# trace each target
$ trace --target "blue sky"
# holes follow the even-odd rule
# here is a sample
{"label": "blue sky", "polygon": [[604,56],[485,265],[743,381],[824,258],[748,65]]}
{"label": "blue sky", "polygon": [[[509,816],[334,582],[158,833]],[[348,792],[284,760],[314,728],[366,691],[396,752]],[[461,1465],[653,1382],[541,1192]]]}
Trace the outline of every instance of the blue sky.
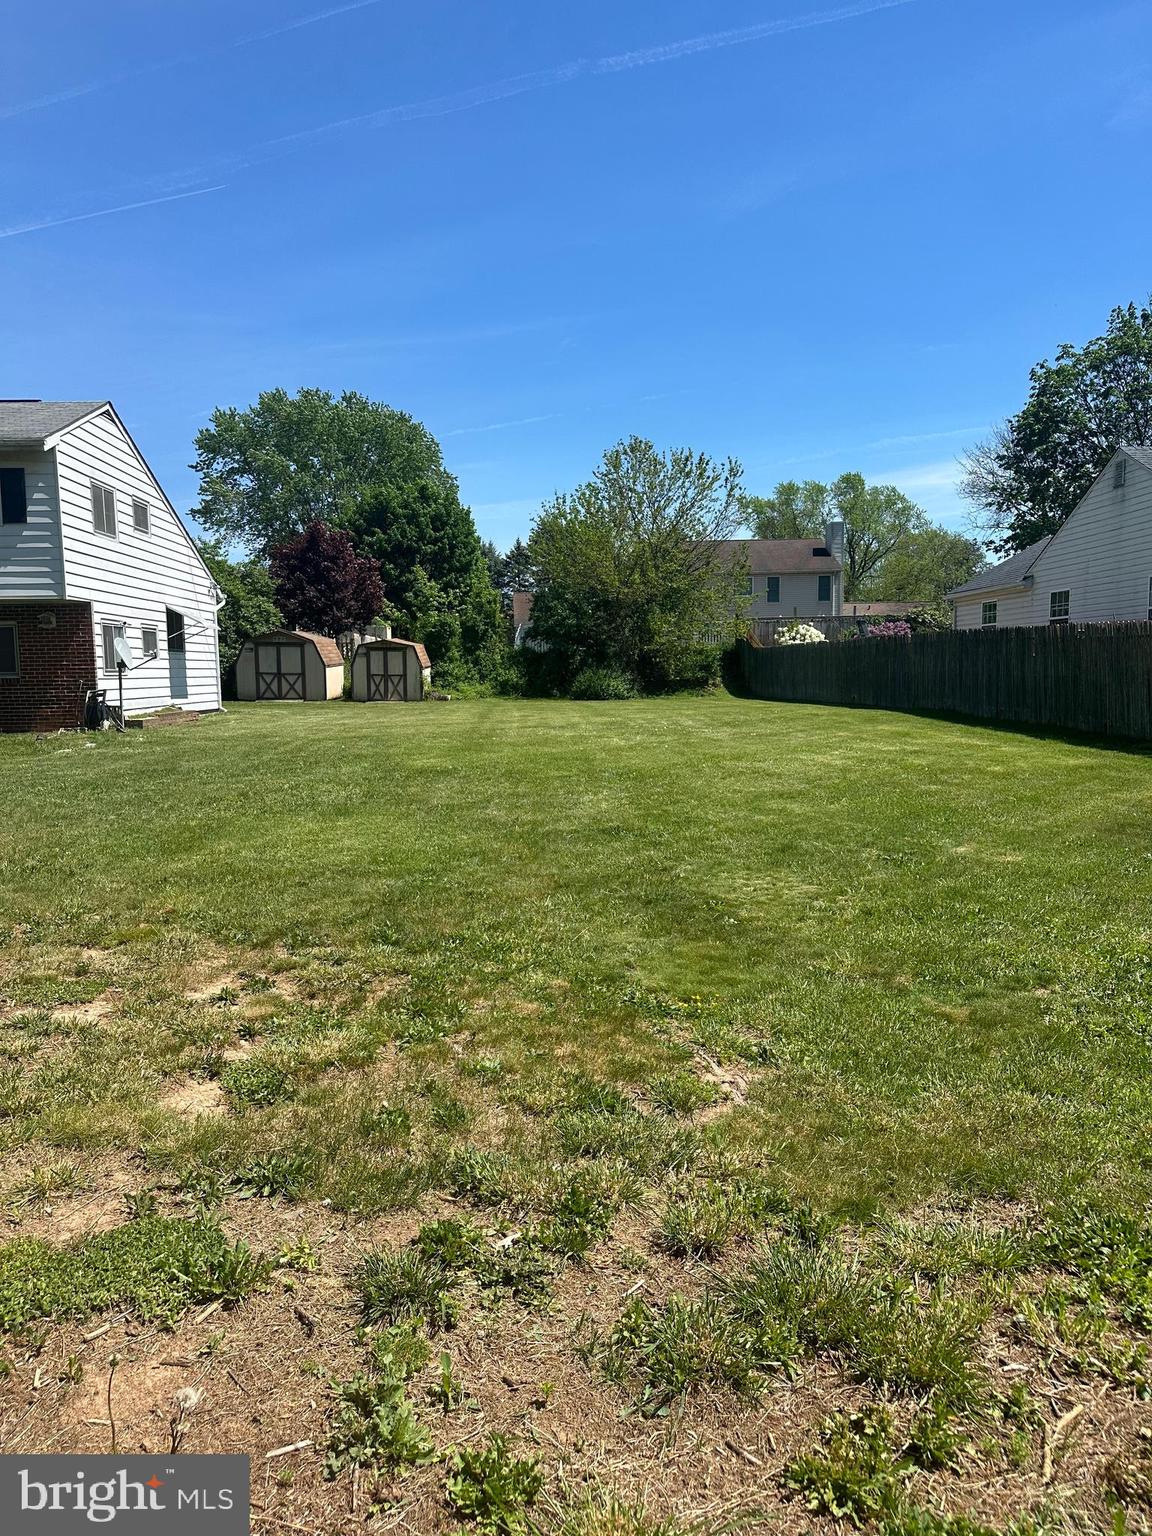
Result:
{"label": "blue sky", "polygon": [[632,432],[742,460],[749,489],[854,469],[898,485],[953,527],[966,518],[955,492],[956,457],[1023,400],[1031,363],[1103,328],[1109,308],[1152,291],[1152,0],[842,0],[585,0],[581,3],[362,0],[50,0],[7,17],[0,99],[0,394],[114,400],[179,508],[195,506],[192,438],[216,405],[248,404],[263,387],[356,389],[414,413],[439,437],[483,534],[504,545],[527,530],[540,500],[585,478],[606,445]]}

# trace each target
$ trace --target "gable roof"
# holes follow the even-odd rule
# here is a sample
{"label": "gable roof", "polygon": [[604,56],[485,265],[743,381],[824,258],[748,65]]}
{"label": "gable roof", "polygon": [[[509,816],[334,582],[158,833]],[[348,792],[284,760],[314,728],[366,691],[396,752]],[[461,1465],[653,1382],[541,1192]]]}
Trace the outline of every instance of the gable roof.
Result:
{"label": "gable roof", "polygon": [[945,594],[949,598],[1018,585],[1025,580],[1037,560],[1051,541],[1051,536],[1047,536],[998,564],[978,573],[967,582]]}
{"label": "gable roof", "polygon": [[1144,446],[1123,445],[1122,451],[1127,455],[1146,468],[1152,471],[1152,447]]}
{"label": "gable roof", "polygon": [[311,632],[280,627],[252,637],[245,643],[254,646],[263,642],[279,640],[294,641],[307,641],[315,647],[326,666],[343,666],[344,660],[342,652],[334,639]]}
{"label": "gable roof", "polygon": [[431,664],[428,654],[423,644],[391,635],[391,637],[362,642],[360,649],[385,649],[398,646],[411,649],[415,652],[422,669],[429,669]]}
{"label": "gable roof", "polygon": [[772,575],[811,572],[827,573],[841,571],[841,562],[830,554],[818,536],[806,539],[789,539],[773,540],[756,538],[713,541],[721,552],[730,554],[733,559],[747,558],[750,573]]}
{"label": "gable roof", "polygon": [[85,401],[55,402],[32,400],[0,400],[0,445],[24,445],[32,443],[44,444],[47,439],[110,405],[109,401]]}

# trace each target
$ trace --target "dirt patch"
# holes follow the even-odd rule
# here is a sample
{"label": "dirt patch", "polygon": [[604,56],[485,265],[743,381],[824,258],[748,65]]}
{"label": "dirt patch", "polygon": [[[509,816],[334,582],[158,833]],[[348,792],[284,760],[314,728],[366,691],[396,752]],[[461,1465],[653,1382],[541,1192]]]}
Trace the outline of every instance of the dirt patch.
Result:
{"label": "dirt patch", "polygon": [[[183,995],[186,1001],[196,1003],[210,1003],[219,1004],[235,1001],[244,985],[244,975],[236,971],[226,971],[216,975],[210,980],[200,983],[194,987],[185,991]],[[236,994],[233,998],[222,997],[221,994],[226,992]]]}
{"label": "dirt patch", "polygon": [[213,1116],[227,1113],[227,1105],[224,1093],[218,1082],[204,1079],[188,1078],[170,1088],[158,1101],[160,1108],[189,1119],[194,1119],[204,1115]]}
{"label": "dirt patch", "polygon": [[116,991],[108,991],[97,998],[85,1003],[57,1006],[51,1009],[53,1020],[64,1020],[80,1023],[93,1023],[107,1017],[113,1012],[120,993]]}

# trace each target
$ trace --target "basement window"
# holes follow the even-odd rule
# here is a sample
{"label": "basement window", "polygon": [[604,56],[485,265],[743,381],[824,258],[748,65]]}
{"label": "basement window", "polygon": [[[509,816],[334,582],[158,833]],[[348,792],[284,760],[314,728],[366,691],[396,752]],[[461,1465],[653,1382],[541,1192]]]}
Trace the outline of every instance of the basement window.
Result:
{"label": "basement window", "polygon": [[16,624],[0,624],[0,678],[19,678],[19,651]]}
{"label": "basement window", "polygon": [[27,522],[26,472],[22,467],[0,468],[0,521],[4,524],[22,524]]}
{"label": "basement window", "polygon": [[996,626],[998,619],[998,605],[996,601],[987,601],[982,603],[982,609],[981,622],[982,626],[987,627]]}

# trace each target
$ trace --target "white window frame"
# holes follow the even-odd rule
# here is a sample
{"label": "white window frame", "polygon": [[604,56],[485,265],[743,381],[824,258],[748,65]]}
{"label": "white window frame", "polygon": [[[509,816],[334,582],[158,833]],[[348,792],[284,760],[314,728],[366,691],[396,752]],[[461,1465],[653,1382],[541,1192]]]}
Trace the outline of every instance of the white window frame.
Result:
{"label": "white window frame", "polygon": [[[142,498],[133,497],[131,501],[133,531],[146,535],[151,535],[151,525],[150,506],[149,502]],[[143,523],[139,521],[138,513],[142,510],[143,514]]]}
{"label": "white window frame", "polygon": [[21,676],[20,667],[20,651],[18,626],[14,623],[0,623],[0,629],[11,630],[12,636],[14,663],[15,671],[0,671],[0,678],[7,679],[17,679]]}
{"label": "white window frame", "polygon": [[[141,653],[145,657],[159,656],[159,626],[154,624],[146,625],[141,624]],[[155,642],[150,646],[147,638],[150,634]]]}
{"label": "white window frame", "polygon": [[[981,608],[981,627],[998,627],[998,600],[982,601]],[[989,609],[992,613],[989,618]]]}
{"label": "white window frame", "polygon": [[[104,675],[116,675],[118,669],[115,658],[114,645],[115,638],[126,638],[126,625],[123,621],[109,620],[100,620],[101,644],[101,670]],[[112,658],[112,665],[107,665],[110,653]],[[112,631],[111,642],[108,632]]]}
{"label": "white window frame", "polygon": [[[1049,592],[1049,623],[1056,623],[1068,622],[1070,617],[1071,595],[1070,589],[1057,589]],[[1057,612],[1057,602],[1060,598],[1064,599],[1063,605],[1063,612]]]}
{"label": "white window frame", "polygon": [[[91,481],[92,522],[94,531],[114,540],[117,536],[117,517],[115,491],[101,482]],[[100,495],[100,514],[98,519],[96,502],[98,491]]]}

